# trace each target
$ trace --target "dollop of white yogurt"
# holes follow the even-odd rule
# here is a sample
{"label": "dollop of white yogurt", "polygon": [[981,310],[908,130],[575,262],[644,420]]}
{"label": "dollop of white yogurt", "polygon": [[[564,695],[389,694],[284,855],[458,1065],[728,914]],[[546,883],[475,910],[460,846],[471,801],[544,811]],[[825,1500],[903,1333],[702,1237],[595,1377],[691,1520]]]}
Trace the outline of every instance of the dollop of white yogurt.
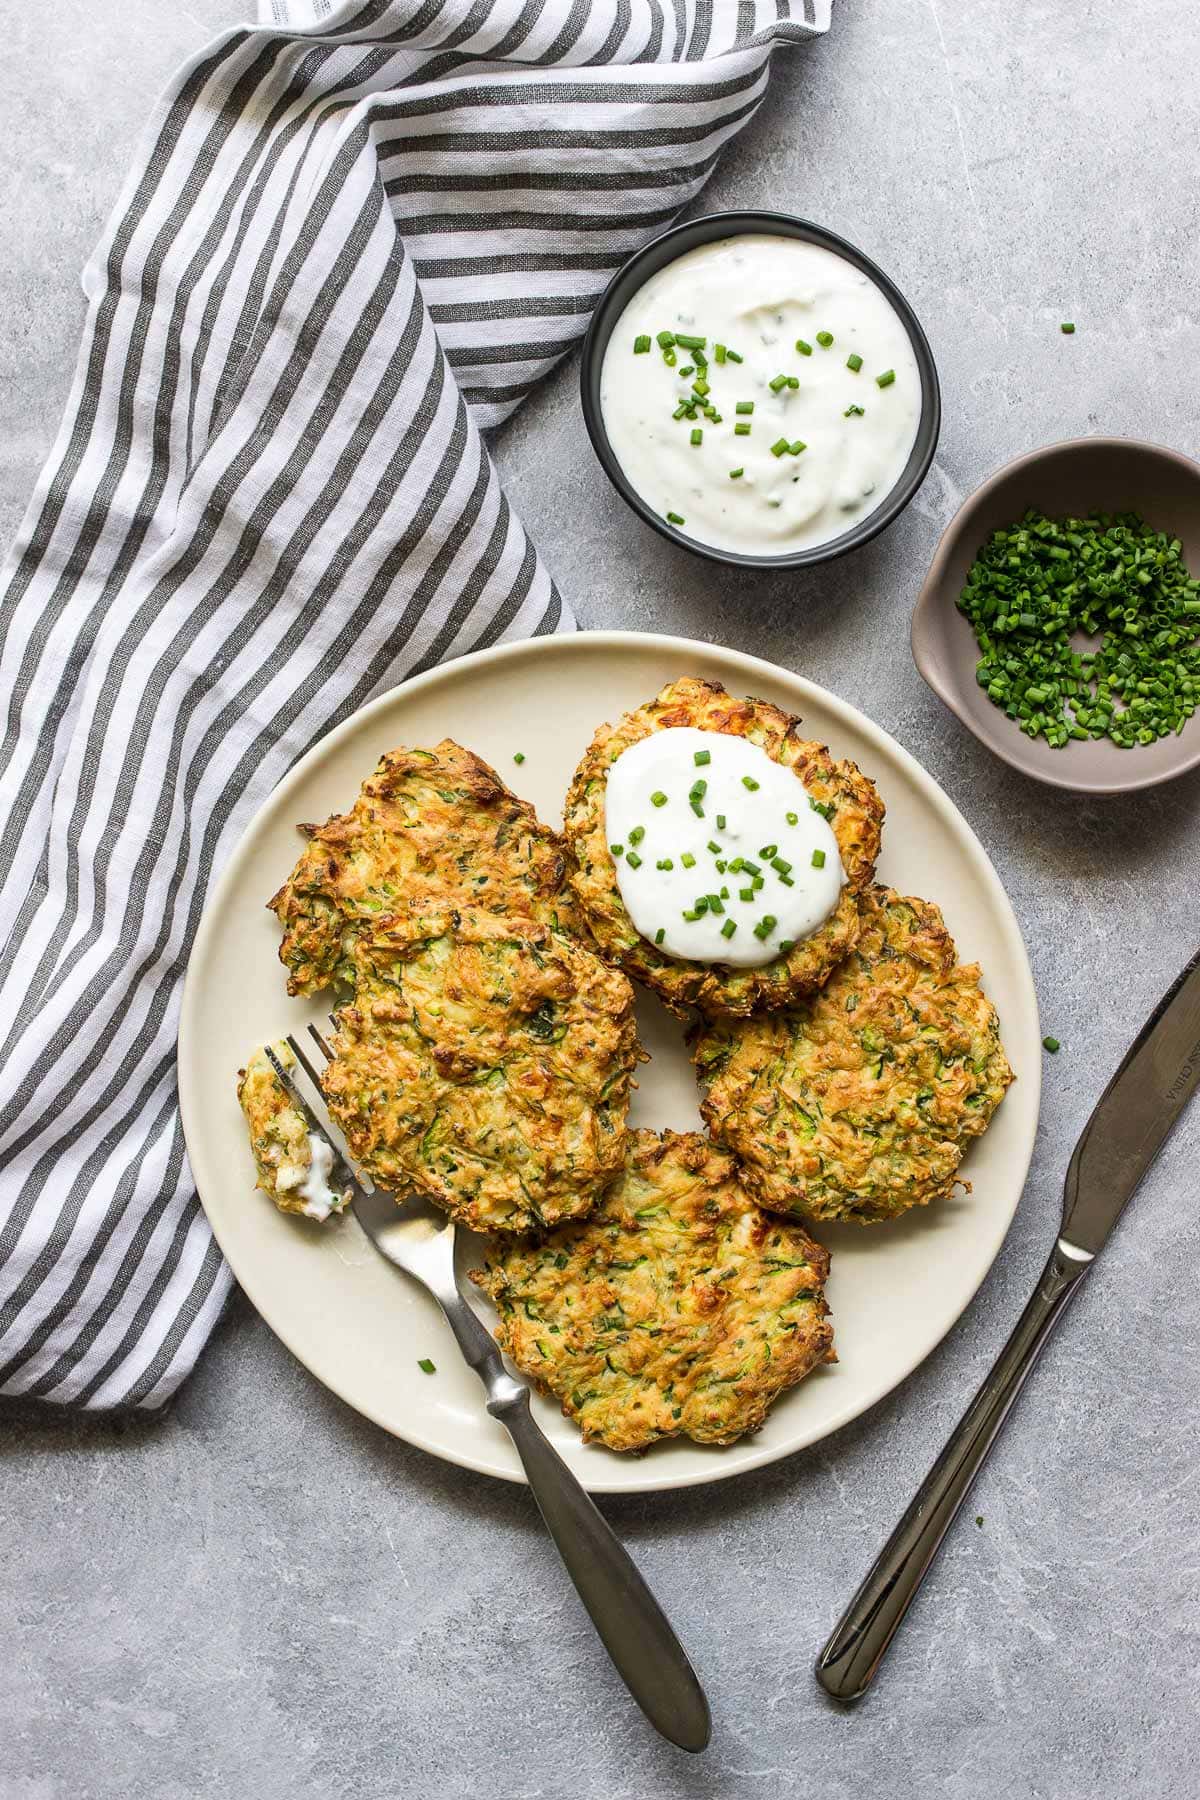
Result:
{"label": "dollop of white yogurt", "polygon": [[[633,296],[610,336],[601,370],[601,412],[608,439],[630,483],[654,510],[706,545],[752,555],[775,556],[829,542],[876,509],[903,474],[915,441],[922,401],[920,375],[905,325],[881,290],[855,266],[821,245],[749,232],[698,247],[660,270]],[[703,340],[702,346],[666,346],[675,363],[669,367],[658,339],[663,331]],[[698,379],[708,391],[696,396]]]}
{"label": "dollop of white yogurt", "polygon": [[798,776],[745,738],[688,727],[668,727],[629,745],[609,767],[606,785],[606,830],[622,899],[637,931],[672,957],[748,968],[765,965],[822,925],[836,907],[845,878],[834,833]]}
{"label": "dollop of white yogurt", "polygon": [[307,1135],[311,1161],[305,1169],[294,1163],[286,1163],[277,1171],[276,1184],[281,1193],[298,1192],[304,1201],[303,1214],[318,1221],[323,1221],[343,1207],[345,1195],[333,1188],[330,1181],[334,1160],[333,1151],[321,1136],[310,1131]]}

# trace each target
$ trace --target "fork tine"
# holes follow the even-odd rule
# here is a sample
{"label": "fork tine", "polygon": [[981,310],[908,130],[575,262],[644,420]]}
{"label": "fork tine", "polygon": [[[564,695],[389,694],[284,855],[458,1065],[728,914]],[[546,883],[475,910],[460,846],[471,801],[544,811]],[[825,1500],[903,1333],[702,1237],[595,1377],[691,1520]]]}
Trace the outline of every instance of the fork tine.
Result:
{"label": "fork tine", "polygon": [[287,1042],[298,1062],[308,1076],[319,1094],[322,1092],[319,1076],[309,1060],[305,1050],[295,1034],[288,1034]]}
{"label": "fork tine", "polygon": [[293,1033],[288,1033],[285,1040],[294,1057],[313,1085],[317,1099],[315,1104],[309,1100],[290,1071],[285,1069],[268,1044],[266,1053],[287,1093],[300,1107],[311,1129],[316,1132],[333,1152],[337,1165],[358,1193],[368,1192],[368,1184],[352,1162],[335,1129],[327,1119],[324,1099],[318,1078],[302,1046]]}

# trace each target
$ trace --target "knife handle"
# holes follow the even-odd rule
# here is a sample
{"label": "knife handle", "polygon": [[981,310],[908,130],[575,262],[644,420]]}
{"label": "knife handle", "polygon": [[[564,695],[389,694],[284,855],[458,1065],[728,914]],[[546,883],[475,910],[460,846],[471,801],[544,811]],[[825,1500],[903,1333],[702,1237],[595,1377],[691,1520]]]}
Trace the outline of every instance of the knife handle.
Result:
{"label": "knife handle", "polygon": [[865,1693],[1015,1399],[1042,1348],[1093,1259],[1060,1239],[1055,1245],[1035,1291],[996,1362],[855,1595],[821,1653],[816,1666],[817,1681],[831,1697],[845,1703],[856,1702]]}

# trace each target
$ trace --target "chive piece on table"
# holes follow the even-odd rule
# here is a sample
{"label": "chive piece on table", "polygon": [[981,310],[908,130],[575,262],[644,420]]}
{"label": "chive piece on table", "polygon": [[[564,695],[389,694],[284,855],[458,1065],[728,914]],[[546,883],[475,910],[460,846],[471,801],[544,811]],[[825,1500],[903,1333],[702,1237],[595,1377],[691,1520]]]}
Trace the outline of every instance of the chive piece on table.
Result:
{"label": "chive piece on table", "polygon": [[1056,1038],[1052,1036],[1047,1036],[1043,1038],[1043,1047],[1050,1053],[1057,1053],[1061,1047],[1060,1041]]}
{"label": "chive piece on table", "polygon": [[633,349],[635,354],[642,354],[650,351],[652,342],[651,337],[647,334],[640,334],[635,338]]}
{"label": "chive piece on table", "polygon": [[834,342],[834,337],[832,333],[826,330],[821,330],[816,335],[817,341],[824,349],[832,346]]}
{"label": "chive piece on table", "polygon": [[1075,333],[1076,327],[1074,322],[1062,322],[1060,326],[1060,331],[1066,335],[1071,335]]}
{"label": "chive piece on table", "polygon": [[863,357],[857,353],[851,353],[847,358],[846,363],[846,367],[853,372],[857,373],[861,370],[863,363]]}
{"label": "chive piece on table", "polygon": [[894,369],[889,369],[876,377],[876,385],[882,389],[894,384],[896,378]]}

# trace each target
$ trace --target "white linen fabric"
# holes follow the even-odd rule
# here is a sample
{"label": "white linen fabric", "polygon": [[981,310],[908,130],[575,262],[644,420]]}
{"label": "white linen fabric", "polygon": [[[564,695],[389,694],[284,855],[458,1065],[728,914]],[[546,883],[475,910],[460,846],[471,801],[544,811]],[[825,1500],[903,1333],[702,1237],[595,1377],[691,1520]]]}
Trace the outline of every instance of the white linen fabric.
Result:
{"label": "white linen fabric", "polygon": [[765,91],[771,50],[827,27],[827,0],[267,0],[260,26],[231,30],[184,67],[158,105],[121,198],[83,277],[89,315],[66,416],[0,583],[0,701],[8,717],[0,774],[0,1392],[88,1408],[160,1405],[189,1372],[231,1283],[191,1184],[175,1099],[175,1035],[182,976],[209,883],[253,813],[301,752],[360,705],[417,670],[505,639],[572,628],[570,615],[502,492],[480,432],[499,423],[576,340],[613,268],[692,198]]}

